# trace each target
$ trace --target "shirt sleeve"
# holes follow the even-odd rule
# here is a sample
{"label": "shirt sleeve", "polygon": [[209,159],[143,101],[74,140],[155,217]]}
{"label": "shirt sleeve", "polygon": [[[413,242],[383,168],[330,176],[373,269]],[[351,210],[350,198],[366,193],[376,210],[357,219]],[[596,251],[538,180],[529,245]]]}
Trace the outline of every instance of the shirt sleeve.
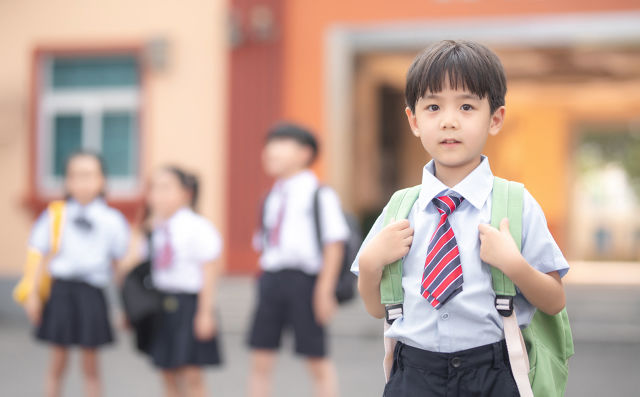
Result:
{"label": "shirt sleeve", "polygon": [[522,254],[529,264],[541,272],[546,273],[557,271],[562,278],[569,271],[569,265],[550,232],[542,208],[525,188],[524,197],[522,243]]}
{"label": "shirt sleeve", "polygon": [[193,252],[194,252],[198,261],[204,263],[212,261],[216,259],[220,256],[222,249],[222,239],[219,233],[211,223],[202,218],[200,223],[196,229],[196,234],[194,237],[194,242],[196,245]]}
{"label": "shirt sleeve", "polygon": [[130,230],[129,225],[125,217],[121,213],[114,209],[115,217],[114,215],[113,238],[111,249],[111,257],[116,260],[122,259],[126,255],[128,248],[130,236]]}
{"label": "shirt sleeve", "polygon": [[361,246],[351,267],[350,271],[356,275],[360,274],[359,273],[359,258],[361,253],[363,249],[370,241],[374,237],[379,233],[382,228],[386,211],[386,207],[385,207],[374,223],[364,240]]}
{"label": "shirt sleeve", "polygon": [[349,237],[349,228],[343,212],[341,206],[339,199],[335,191],[329,188],[323,188],[320,192],[319,202],[320,208],[320,218],[322,234],[322,240],[324,244],[346,241]]}
{"label": "shirt sleeve", "polygon": [[47,254],[50,249],[50,218],[47,209],[40,214],[40,215],[33,226],[30,235],[28,243],[29,247],[36,250],[42,254]]}

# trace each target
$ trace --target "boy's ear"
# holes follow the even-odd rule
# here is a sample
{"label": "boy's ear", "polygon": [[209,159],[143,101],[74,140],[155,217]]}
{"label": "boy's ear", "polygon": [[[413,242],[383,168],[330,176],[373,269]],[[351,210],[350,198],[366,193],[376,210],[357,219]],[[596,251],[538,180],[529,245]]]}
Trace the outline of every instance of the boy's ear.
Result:
{"label": "boy's ear", "polygon": [[505,106],[501,106],[495,111],[491,117],[490,124],[489,134],[493,136],[497,135],[503,126],[505,114]]}
{"label": "boy's ear", "polygon": [[406,107],[405,110],[410,127],[414,136],[419,137],[419,130],[418,130],[416,117],[409,107]]}

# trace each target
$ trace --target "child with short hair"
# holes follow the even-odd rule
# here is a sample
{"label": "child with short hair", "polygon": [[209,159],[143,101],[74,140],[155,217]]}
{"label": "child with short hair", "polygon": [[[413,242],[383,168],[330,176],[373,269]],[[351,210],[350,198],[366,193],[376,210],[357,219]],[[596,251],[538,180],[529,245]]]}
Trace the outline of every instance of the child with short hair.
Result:
{"label": "child with short hair", "polygon": [[407,74],[406,89],[406,114],[412,131],[432,159],[424,168],[420,193],[406,220],[399,220],[382,228],[386,208],[373,226],[352,266],[352,271],[359,275],[358,286],[368,312],[376,318],[385,318],[385,306],[381,304],[380,283],[384,266],[403,257],[402,285],[404,292],[403,316],[392,323],[384,336],[397,340],[392,371],[383,396],[518,396],[519,392],[510,369],[500,314],[495,308],[490,266],[496,267],[514,282],[518,290],[514,302],[520,327],[526,327],[537,309],[549,314],[559,313],[565,305],[565,296],[561,278],[570,268],[548,229],[542,209],[525,189],[524,197],[522,247],[520,252],[509,232],[508,219],[503,219],[498,230],[490,226],[493,177],[488,159],[482,152],[487,138],[498,134],[503,124],[505,112],[506,77],[499,58],[486,47],[475,42],[446,40],[432,45],[416,57]]}
{"label": "child with short hair", "polygon": [[[249,397],[270,396],[271,378],[283,329],[291,327],[295,335],[295,351],[305,358],[313,378],[315,396],[332,397],[337,395],[337,375],[327,353],[325,328],[336,309],[336,285],[341,269],[345,242],[349,236],[349,229],[341,209],[339,198],[333,190],[320,184],[310,167],[318,152],[318,144],[312,133],[297,124],[282,123],[273,127],[267,137],[263,153],[263,165],[267,174],[276,180],[264,203],[261,224],[261,232],[257,234],[256,245],[261,250],[260,265],[262,271],[258,283],[257,304],[248,342],[252,350]],[[318,225],[314,217],[314,197],[318,197]]]}
{"label": "child with short hair", "polygon": [[44,304],[38,293],[39,288],[32,288],[25,302],[25,308],[30,319],[37,329],[35,337],[52,345],[52,352],[46,382],[46,396],[61,396],[62,380],[66,370],[70,347],[80,347],[82,354],[82,365],[85,384],[85,395],[92,397],[101,395],[101,383],[98,359],[98,349],[112,342],[114,338],[109,315],[108,304],[103,291],[111,278],[112,266],[123,257],[127,250],[129,229],[127,221],[119,211],[108,206],[104,200],[105,172],[102,159],[98,154],[87,151],[78,151],[68,157],[65,168],[65,180],[66,200],[49,206],[38,219],[33,227],[29,241],[30,251],[38,255],[35,281],[40,279],[43,272],[48,271],[53,280],[49,297]]}

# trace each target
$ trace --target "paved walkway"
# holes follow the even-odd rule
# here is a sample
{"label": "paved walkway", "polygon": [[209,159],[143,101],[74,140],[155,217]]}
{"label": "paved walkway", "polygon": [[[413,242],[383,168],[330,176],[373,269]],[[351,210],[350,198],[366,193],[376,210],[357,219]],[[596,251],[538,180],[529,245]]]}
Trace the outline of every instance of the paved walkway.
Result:
{"label": "paved walkway", "polygon": [[[574,285],[567,286],[569,311],[576,340],[577,355],[571,362],[571,374],[567,397],[584,397],[605,395],[615,397],[639,396],[640,378],[633,375],[640,373],[640,287],[620,286]],[[331,349],[340,374],[340,388],[343,396],[352,397],[380,396],[383,384],[380,360],[382,356],[381,323],[368,317],[358,301],[342,307],[331,329]],[[9,296],[13,280],[0,279],[0,396],[29,397],[41,395],[42,384],[41,377],[46,365],[47,353],[46,347],[34,343],[29,334],[29,327],[19,308],[10,303]],[[244,337],[253,301],[252,279],[228,277],[224,279],[221,288],[221,309],[223,338],[226,366],[207,372],[207,380],[213,396],[243,396],[249,355],[244,345]],[[162,396],[158,378],[144,358],[133,352],[128,334],[120,331],[118,344],[104,351],[102,362],[107,396]],[[304,365],[291,354],[291,341],[287,339],[285,349],[280,358],[275,383],[275,397],[309,397],[309,381]],[[67,382],[66,396],[83,396],[77,360],[74,360]]]}

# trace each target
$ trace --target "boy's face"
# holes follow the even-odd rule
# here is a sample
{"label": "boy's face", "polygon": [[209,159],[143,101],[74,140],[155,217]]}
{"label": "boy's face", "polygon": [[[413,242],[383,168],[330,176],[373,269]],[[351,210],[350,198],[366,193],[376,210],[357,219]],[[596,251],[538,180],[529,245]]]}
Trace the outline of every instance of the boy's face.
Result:
{"label": "boy's face", "polygon": [[450,88],[448,84],[443,84],[443,90],[437,93],[427,92],[417,101],[414,114],[407,106],[406,112],[413,134],[420,139],[423,146],[436,163],[436,169],[464,169],[469,172],[479,164],[482,152],[488,135],[496,135],[499,131],[503,124],[505,107],[500,107],[491,115],[489,102],[487,97],[481,99],[470,92],[460,89],[455,90]]}
{"label": "boy's face", "polygon": [[278,178],[286,178],[308,167],[312,154],[310,148],[297,142],[293,139],[283,138],[275,138],[268,141],[263,150],[262,155],[263,166],[265,173],[271,177]]}

